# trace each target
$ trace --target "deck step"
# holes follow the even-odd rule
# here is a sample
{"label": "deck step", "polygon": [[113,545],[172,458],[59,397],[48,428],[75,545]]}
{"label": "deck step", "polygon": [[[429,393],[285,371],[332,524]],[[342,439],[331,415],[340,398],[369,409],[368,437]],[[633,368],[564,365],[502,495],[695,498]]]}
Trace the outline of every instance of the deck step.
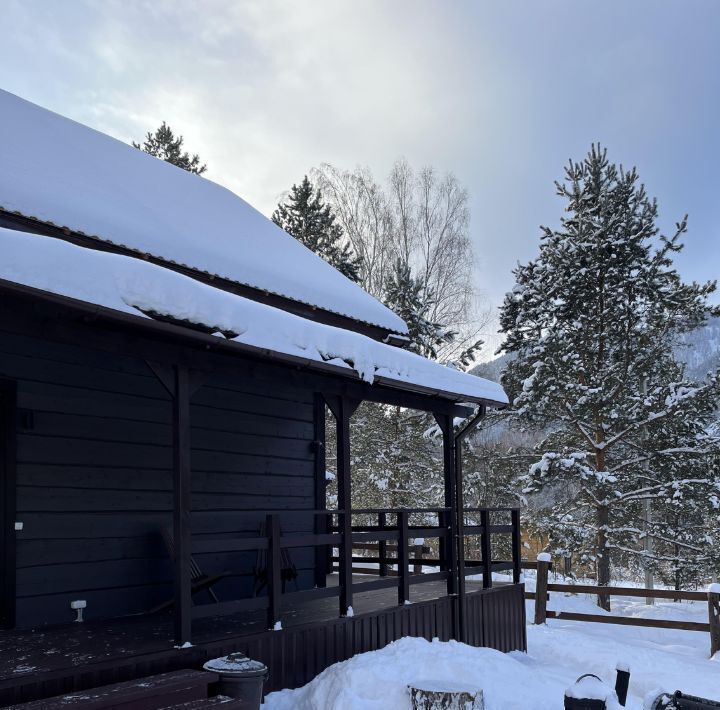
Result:
{"label": "deck step", "polygon": [[164,710],[202,710],[202,708],[212,708],[219,707],[223,710],[232,710],[243,707],[241,701],[237,699],[219,695],[214,697],[205,699],[192,701],[172,706]]}
{"label": "deck step", "polygon": [[[208,702],[208,686],[217,681],[217,675],[209,672],[193,670],[180,670],[70,693],[55,697],[9,706],[17,710],[53,710],[77,706],[87,710],[160,710],[198,701]],[[231,705],[220,705],[230,710]]]}

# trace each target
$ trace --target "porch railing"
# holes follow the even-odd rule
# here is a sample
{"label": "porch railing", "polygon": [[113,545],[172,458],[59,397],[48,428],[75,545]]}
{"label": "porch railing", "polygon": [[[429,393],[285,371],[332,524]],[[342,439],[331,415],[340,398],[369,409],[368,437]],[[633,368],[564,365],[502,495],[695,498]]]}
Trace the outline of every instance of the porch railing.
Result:
{"label": "porch railing", "polygon": [[[350,540],[344,541],[344,530],[348,529],[343,510],[278,511],[267,513],[264,536],[232,538],[193,538],[191,544],[192,554],[264,551],[267,571],[267,592],[265,596],[192,606],[188,611],[175,609],[176,613],[190,613],[192,620],[265,609],[268,629],[279,629],[283,606],[338,596],[340,616],[352,616],[353,595],[383,589],[397,589],[397,602],[400,606],[410,601],[410,587],[423,583],[445,581],[449,595],[464,597],[465,577],[482,573],[484,588],[492,587],[492,572],[512,570],[514,583],[519,582],[521,573],[519,513],[518,509],[466,509],[457,540],[451,540],[450,508],[426,509],[359,509],[350,511]],[[283,591],[282,574],[282,551],[300,548],[315,548],[338,549],[338,585],[322,586],[326,574],[315,588],[291,592]],[[412,568],[420,561],[410,557],[410,541],[413,537],[437,541],[438,557],[421,560],[422,565],[438,568],[433,572],[419,572]],[[314,533],[286,534],[281,531],[281,517],[283,513],[301,514],[315,517]],[[359,559],[378,563],[378,579],[358,581],[352,578],[352,565]],[[453,545],[464,550],[463,539],[479,536],[482,555],[479,561],[451,553]],[[495,535],[510,535],[511,561],[492,559],[492,540]],[[376,558],[352,556],[353,545],[376,543],[379,551]],[[492,514],[509,516],[508,523],[491,523]],[[386,575],[390,565],[397,567],[397,575]],[[475,524],[465,524],[466,518]],[[473,521],[478,515],[479,525]]]}
{"label": "porch railing", "polygon": [[[521,576],[519,509],[509,508],[469,508],[464,511],[465,522],[462,533],[466,543],[474,538],[479,538],[482,551],[489,549],[489,554],[483,554],[481,559],[474,559],[467,556],[469,552],[467,543],[464,559],[465,577],[483,574],[483,579],[487,581],[486,587],[492,587],[492,572],[512,571],[514,583],[518,582]],[[398,564],[397,548],[384,540],[376,544],[362,542],[353,544],[353,550],[378,552],[374,555],[362,554],[352,556],[353,569],[359,574],[386,576],[390,575],[395,576],[401,572],[391,569]],[[421,573],[423,567],[441,567],[448,561],[436,556],[429,556],[430,550],[424,543],[410,542],[410,553],[416,554],[407,561],[413,566],[415,575]],[[494,535],[506,535],[511,537],[506,547],[510,558],[506,560],[494,557],[492,553]],[[378,519],[377,529],[384,529],[387,525],[387,516],[395,511],[389,510],[353,511],[376,514]],[[493,515],[505,516],[505,523],[490,522]],[[425,513],[427,509],[408,509],[408,513]],[[334,563],[339,563],[340,555],[334,554],[332,558]],[[472,517],[480,517],[480,523],[472,521]],[[433,512],[447,511],[447,509],[433,509]],[[375,569],[366,566],[370,565],[378,565]],[[418,534],[410,538],[416,537],[425,538]]]}

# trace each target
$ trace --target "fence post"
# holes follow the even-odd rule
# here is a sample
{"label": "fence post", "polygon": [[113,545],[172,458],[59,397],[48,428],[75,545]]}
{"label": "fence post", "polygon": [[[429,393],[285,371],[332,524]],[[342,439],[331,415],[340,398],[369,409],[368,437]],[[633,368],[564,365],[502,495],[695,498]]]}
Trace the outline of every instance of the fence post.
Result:
{"label": "fence post", "polygon": [[720,584],[713,584],[709,586],[708,597],[708,606],[710,630],[710,655],[711,657],[720,651]]}
{"label": "fence post", "polygon": [[519,509],[513,509],[511,512],[512,536],[512,551],[513,573],[513,581],[516,585],[520,583],[522,574],[521,565],[521,540],[520,517],[520,513]]}
{"label": "fence post", "polygon": [[535,600],[535,610],[534,623],[537,625],[546,623],[547,615],[547,596],[548,574],[550,563],[550,555],[547,553],[540,553],[537,558],[537,570]]}
{"label": "fence post", "polygon": [[490,526],[490,517],[488,509],[483,509],[480,514],[481,516],[481,525],[483,529],[481,536],[482,561],[483,575],[483,588],[492,588],[492,554]]}
{"label": "fence post", "polygon": [[280,623],[282,585],[281,570],[280,526],[278,514],[270,514],[266,516],[267,554],[267,577],[268,599],[268,626],[269,630],[277,629]]}
{"label": "fence post", "polygon": [[399,579],[398,592],[398,604],[402,605],[409,601],[409,570],[408,547],[408,513],[404,511],[397,512],[398,534],[397,551]]}
{"label": "fence post", "polygon": [[[379,569],[379,576],[383,577],[387,576],[388,566],[385,560],[387,557],[387,540],[381,539],[378,543],[378,553],[380,558]],[[378,512],[378,527],[381,532],[386,529],[386,512]]]}

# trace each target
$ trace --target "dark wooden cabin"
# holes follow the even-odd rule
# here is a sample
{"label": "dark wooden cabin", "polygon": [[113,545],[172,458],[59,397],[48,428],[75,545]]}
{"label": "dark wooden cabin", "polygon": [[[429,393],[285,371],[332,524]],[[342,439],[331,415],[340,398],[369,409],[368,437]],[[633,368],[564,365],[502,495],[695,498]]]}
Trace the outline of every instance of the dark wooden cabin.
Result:
{"label": "dark wooden cabin", "polygon": [[[269,690],[302,685],[328,665],[406,635],[455,639],[505,650],[526,648],[518,511],[463,510],[461,442],[488,408],[507,403],[499,385],[434,364],[399,348],[407,328],[400,319],[227,190],[6,93],[0,92],[0,569],[0,704],[24,701],[176,669],[197,667],[208,658],[239,649],[269,664]],[[388,403],[433,413],[443,433],[444,506],[431,510],[351,510],[350,419],[361,401]],[[326,509],[325,423],[327,406],[334,416],[337,442],[338,507]],[[378,542],[379,576],[353,575],[354,545]],[[410,538],[438,540],[438,558],[414,574]],[[494,536],[509,537],[512,560],[492,560]],[[465,535],[481,538],[482,559],[465,560]],[[513,582],[493,586],[492,571],[511,570]],[[85,601],[84,623],[75,623],[77,600]],[[457,416],[467,421],[459,430],[452,425]],[[333,572],[332,549],[340,561]]]}

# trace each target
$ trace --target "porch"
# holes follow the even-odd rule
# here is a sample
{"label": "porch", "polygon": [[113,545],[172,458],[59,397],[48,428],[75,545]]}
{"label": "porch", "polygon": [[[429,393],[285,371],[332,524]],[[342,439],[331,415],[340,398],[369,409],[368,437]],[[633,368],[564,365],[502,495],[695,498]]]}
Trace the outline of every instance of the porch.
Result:
{"label": "porch", "polygon": [[[0,634],[0,705],[22,702],[185,668],[200,668],[206,660],[239,650],[266,663],[271,671],[266,691],[303,685],[326,667],[360,652],[375,650],[403,636],[463,640],[471,645],[492,647],[502,651],[525,648],[524,596],[520,576],[518,510],[468,510],[463,517],[462,536],[467,540],[478,539],[478,547],[487,553],[484,559],[471,559],[467,542],[463,546],[469,553],[451,561],[450,526],[446,508],[403,510],[353,510],[349,551],[377,542],[377,553],[345,556],[339,527],[342,511],[302,511],[315,514],[320,532],[313,534],[280,534],[282,514],[268,513],[264,536],[240,538],[192,538],[192,552],[264,550],[267,568],[267,587],[260,596],[221,602],[211,601],[204,592],[197,593],[189,609],[177,607],[157,613],[26,630],[11,630]],[[323,574],[313,589],[282,588],[281,571],[283,553],[302,550],[306,556],[314,546],[319,565],[322,561],[330,568],[333,551],[339,552],[344,571],[370,565],[378,574]],[[179,649],[174,639],[188,611],[193,646]],[[411,558],[412,541],[422,537],[434,556]],[[493,572],[511,571],[514,581],[493,584]],[[509,550],[511,559],[494,558],[493,551]]]}
{"label": "porch", "polygon": [[[412,604],[398,606],[394,590],[386,589],[358,593],[355,598],[356,612],[352,618],[337,618],[336,601],[329,598],[290,604],[282,611],[283,631],[267,631],[263,611],[220,617],[206,617],[195,625],[195,646],[185,649],[174,648],[171,640],[173,631],[172,614],[168,612],[152,617],[129,617],[115,620],[53,627],[32,631],[7,631],[0,635],[0,706],[66,693],[183,668],[200,668],[206,660],[239,650],[266,663],[271,668],[266,692],[303,685],[329,665],[361,652],[375,650],[406,635],[451,640],[453,600],[445,594],[444,583],[436,581],[414,586]],[[525,647],[525,623],[522,585],[504,584],[483,590],[482,581],[467,581],[466,605],[470,618],[471,644],[506,651]],[[364,575],[354,580],[358,587],[369,582]]]}

